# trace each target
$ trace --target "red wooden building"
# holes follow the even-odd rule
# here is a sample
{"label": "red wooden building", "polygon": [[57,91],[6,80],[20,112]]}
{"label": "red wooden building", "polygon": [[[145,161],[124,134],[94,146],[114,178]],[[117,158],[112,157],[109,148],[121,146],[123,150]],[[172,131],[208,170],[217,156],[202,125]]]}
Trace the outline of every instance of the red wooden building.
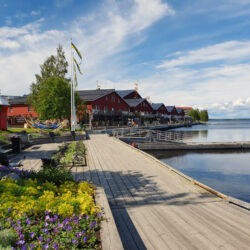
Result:
{"label": "red wooden building", "polygon": [[82,90],[78,91],[81,99],[84,100],[87,107],[92,118],[91,120],[97,125],[114,125],[122,123],[126,123],[127,117],[129,113],[129,105],[116,93],[114,89],[97,89],[95,90]]}
{"label": "red wooden building", "polygon": [[0,130],[6,130],[7,128],[7,112],[9,104],[4,98],[0,96]]}
{"label": "red wooden building", "polygon": [[180,108],[176,108],[177,111],[179,116],[182,118],[186,115],[185,114],[184,109]]}
{"label": "red wooden building", "polygon": [[24,118],[25,117],[30,117],[28,116],[34,117],[38,117],[38,116],[32,107],[29,106],[27,102],[27,95],[23,96],[21,96],[11,97],[7,98],[10,105],[8,109],[8,114],[7,112],[9,126],[10,125],[22,125],[25,123]]}
{"label": "red wooden building", "polygon": [[125,99],[125,100],[128,104],[130,108],[130,114],[131,112],[134,116],[138,116],[139,118],[143,118],[147,119],[148,118],[152,118],[154,117],[153,112],[154,114],[154,111],[152,107],[149,102],[145,99],[143,98],[139,98],[141,99]]}
{"label": "red wooden building", "polygon": [[165,105],[163,104],[165,103],[152,103],[151,105],[153,109],[155,114],[158,115],[164,115],[168,114],[168,112]]}
{"label": "red wooden building", "polygon": [[167,112],[168,115],[171,120],[175,120],[177,118],[178,114],[178,113],[175,106],[166,106]]}

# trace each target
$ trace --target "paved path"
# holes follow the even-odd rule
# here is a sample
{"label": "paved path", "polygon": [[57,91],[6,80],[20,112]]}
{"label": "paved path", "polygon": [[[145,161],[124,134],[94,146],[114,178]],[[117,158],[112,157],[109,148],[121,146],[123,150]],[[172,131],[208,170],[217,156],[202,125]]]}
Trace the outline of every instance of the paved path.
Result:
{"label": "paved path", "polygon": [[[91,135],[90,140],[85,142],[88,151],[89,161],[89,166],[85,168],[84,174],[85,178],[92,179],[95,185],[104,187],[106,193],[125,249],[246,249],[250,249],[250,212],[213,195],[201,188],[192,184],[184,178],[171,171],[158,162],[140,152],[117,140],[106,135]],[[82,173],[78,172],[80,178]]]}
{"label": "paved path", "polygon": [[50,143],[46,144],[36,145],[30,147],[22,152],[10,158],[10,163],[17,164],[21,161],[22,164],[24,169],[29,170],[33,169],[37,171],[41,168],[42,164],[41,158],[49,158],[53,155],[52,154],[58,151],[58,147],[61,143]]}

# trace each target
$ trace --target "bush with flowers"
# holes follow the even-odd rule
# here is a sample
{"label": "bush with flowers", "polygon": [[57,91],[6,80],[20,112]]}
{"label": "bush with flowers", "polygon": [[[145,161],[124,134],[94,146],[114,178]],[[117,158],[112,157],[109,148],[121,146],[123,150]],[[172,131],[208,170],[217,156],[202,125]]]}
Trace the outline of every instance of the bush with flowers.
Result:
{"label": "bush with flowers", "polygon": [[22,173],[18,176],[25,177],[19,180],[3,179],[0,182],[0,250],[6,242],[1,236],[7,229],[13,240],[13,232],[15,239],[11,246],[17,249],[82,249],[86,248],[91,249],[97,249],[100,245],[97,232],[99,229],[102,218],[101,211],[94,201],[95,188],[91,183],[83,182],[66,181],[62,184],[58,184],[51,182],[28,178],[29,172],[19,171]]}

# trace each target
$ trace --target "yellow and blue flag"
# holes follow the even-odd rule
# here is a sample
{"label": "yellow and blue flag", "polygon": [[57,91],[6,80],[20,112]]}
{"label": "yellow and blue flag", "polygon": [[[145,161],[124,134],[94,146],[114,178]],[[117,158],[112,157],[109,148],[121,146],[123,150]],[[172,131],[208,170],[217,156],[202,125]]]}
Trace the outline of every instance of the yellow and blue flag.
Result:
{"label": "yellow and blue flag", "polygon": [[82,61],[82,55],[81,54],[75,45],[71,42],[72,49],[73,47],[80,58]]}
{"label": "yellow and blue flag", "polygon": [[75,82],[75,87],[79,86],[78,85],[77,75],[75,65],[73,65],[74,70]]}
{"label": "yellow and blue flag", "polygon": [[77,67],[80,74],[82,74],[80,67],[77,62],[75,58],[73,58],[74,61]]}

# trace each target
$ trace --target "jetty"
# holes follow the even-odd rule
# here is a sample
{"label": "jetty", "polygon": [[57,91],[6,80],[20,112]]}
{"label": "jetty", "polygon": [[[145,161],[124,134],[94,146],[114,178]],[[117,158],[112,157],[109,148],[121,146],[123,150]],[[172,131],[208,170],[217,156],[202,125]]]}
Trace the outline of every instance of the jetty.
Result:
{"label": "jetty", "polygon": [[249,204],[228,197],[188,177],[146,153],[106,134],[92,134],[88,140],[84,142],[87,148],[88,160],[88,165],[83,172],[78,172],[79,175],[83,174],[85,179],[90,180],[98,187],[103,187],[109,203],[124,249],[249,249],[250,243],[250,208]]}

